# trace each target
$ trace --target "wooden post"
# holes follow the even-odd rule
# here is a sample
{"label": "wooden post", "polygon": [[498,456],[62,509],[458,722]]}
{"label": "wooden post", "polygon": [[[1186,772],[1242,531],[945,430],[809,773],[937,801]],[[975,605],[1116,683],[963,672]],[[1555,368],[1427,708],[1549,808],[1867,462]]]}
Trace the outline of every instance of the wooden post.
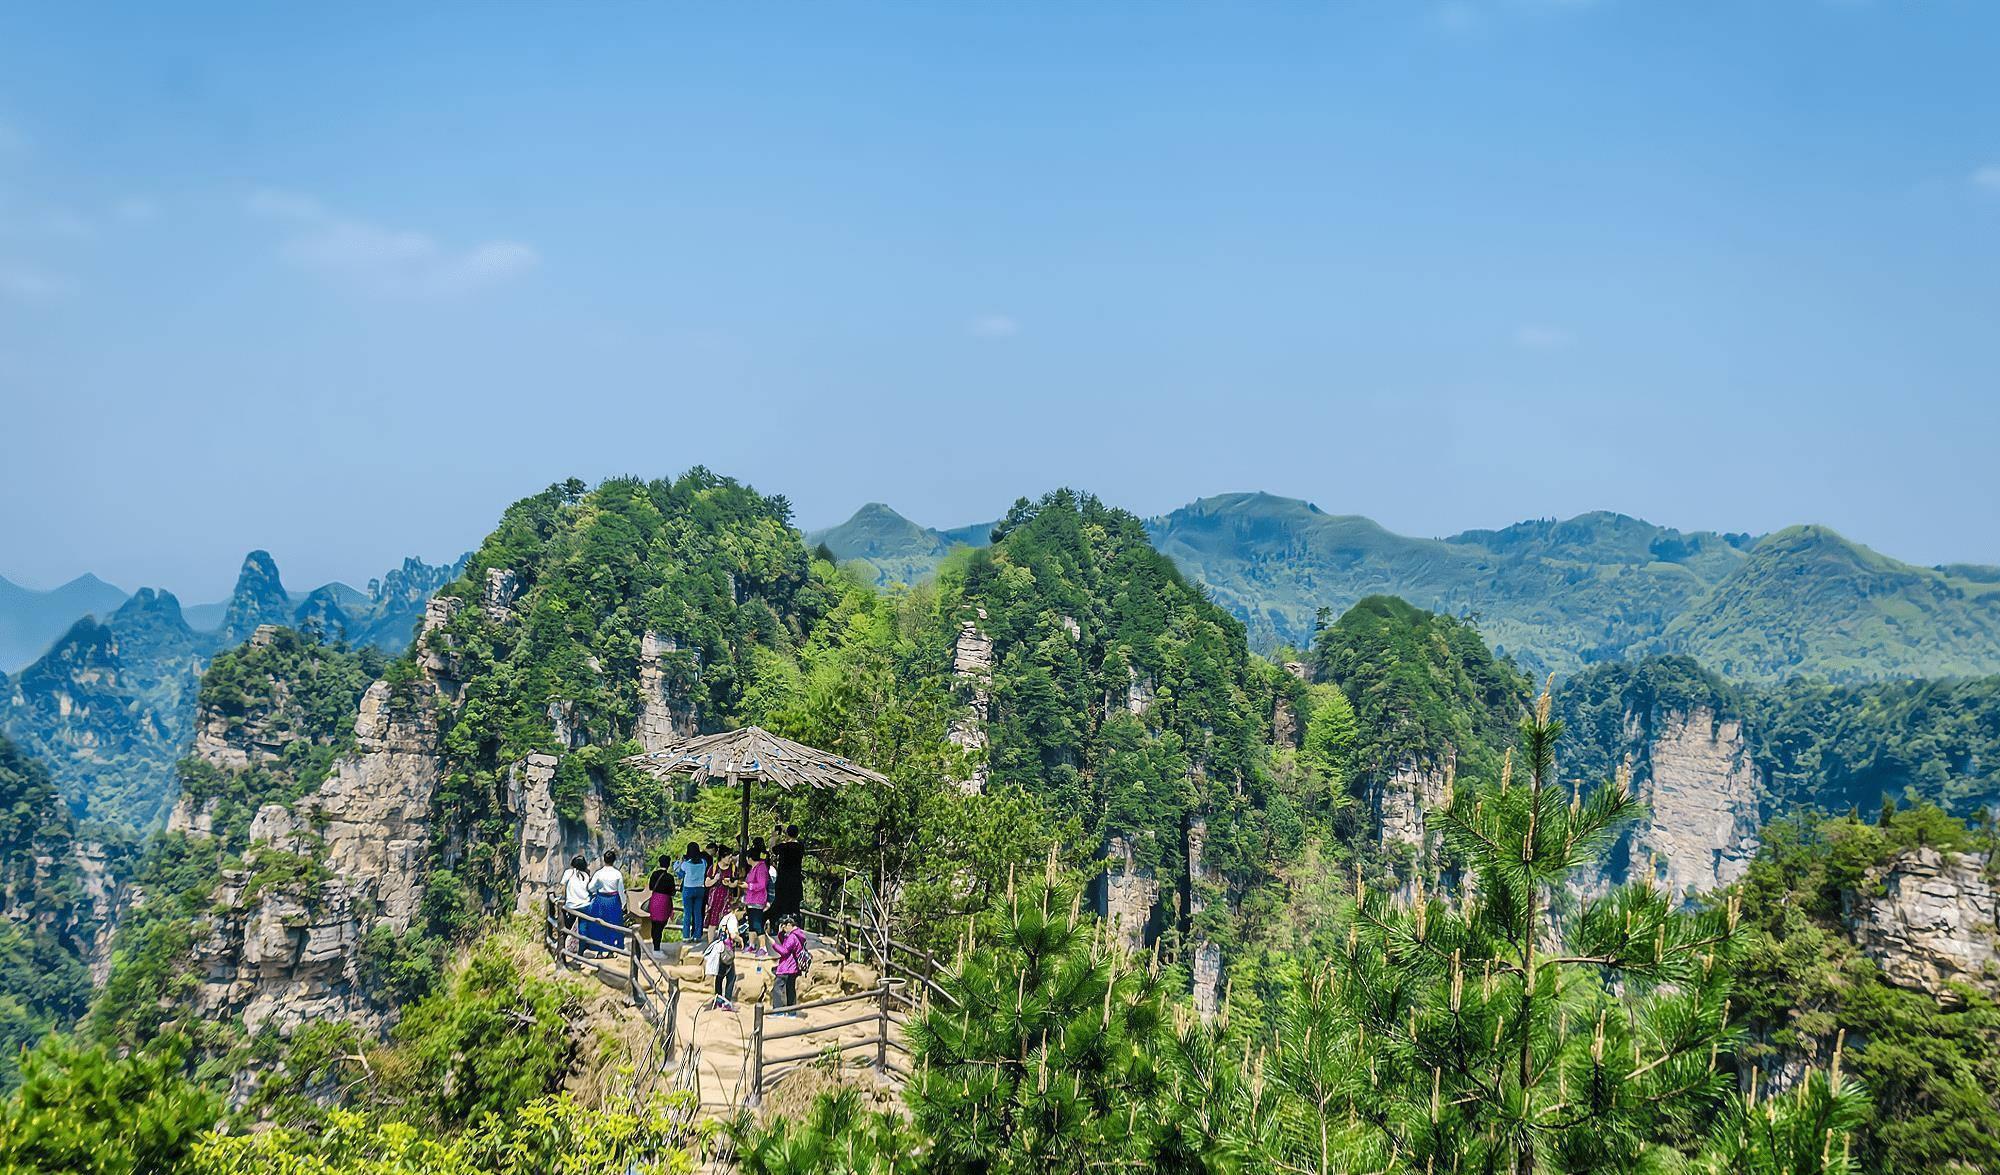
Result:
{"label": "wooden post", "polygon": [[[753,776],[740,780],[741,794],[738,854],[739,860],[746,854],[749,841]],[[737,773],[731,771],[729,779],[732,784],[736,784],[740,781]]]}
{"label": "wooden post", "polygon": [[763,1067],[765,1004],[753,1004],[753,1023],[751,1043],[751,1085],[749,1093],[748,1104],[753,1107],[760,1105],[763,1086]]}
{"label": "wooden post", "polygon": [[667,983],[666,1004],[667,1028],[667,1057],[670,1061],[675,1057],[678,1043],[678,1007],[680,994],[678,977],[669,975]]}
{"label": "wooden post", "polygon": [[642,982],[639,937],[636,932],[627,930],[627,949],[630,972],[630,989],[632,1001],[635,1005],[644,1006],[644,999]]}
{"label": "wooden post", "polygon": [[876,1044],[875,1072],[880,1075],[886,1072],[888,1037],[891,1023],[890,1018],[890,995],[891,989],[888,977],[884,975],[880,980],[878,1038]]}

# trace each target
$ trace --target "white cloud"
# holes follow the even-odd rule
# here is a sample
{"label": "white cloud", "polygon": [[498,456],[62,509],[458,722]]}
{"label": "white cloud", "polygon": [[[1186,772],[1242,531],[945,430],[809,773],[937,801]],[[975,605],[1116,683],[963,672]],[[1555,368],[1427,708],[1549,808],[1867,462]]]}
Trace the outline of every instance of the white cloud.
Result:
{"label": "white cloud", "polygon": [[969,332],[976,337],[997,339],[1013,337],[1019,333],[1020,325],[1015,319],[1007,315],[990,313],[980,315],[972,319],[968,325]]}
{"label": "white cloud", "polygon": [[2000,164],[1989,164],[1976,169],[1970,177],[1973,184],[1984,191],[2000,194]]}
{"label": "white cloud", "polygon": [[35,304],[48,304],[68,297],[76,292],[77,286],[73,279],[26,266],[0,263],[0,296],[16,302]]}
{"label": "white cloud", "polygon": [[1538,324],[1527,324],[1517,328],[1514,334],[1514,344],[1523,350],[1546,351],[1565,349],[1575,342],[1574,334],[1560,327]]}
{"label": "white cloud", "polygon": [[300,268],[366,293],[392,297],[449,297],[487,287],[533,268],[540,255],[528,244],[504,239],[482,242],[463,249],[449,249],[424,232],[395,229],[338,214],[309,196],[265,188],[252,194],[245,207],[255,217],[287,225],[289,232],[281,247],[282,256]]}

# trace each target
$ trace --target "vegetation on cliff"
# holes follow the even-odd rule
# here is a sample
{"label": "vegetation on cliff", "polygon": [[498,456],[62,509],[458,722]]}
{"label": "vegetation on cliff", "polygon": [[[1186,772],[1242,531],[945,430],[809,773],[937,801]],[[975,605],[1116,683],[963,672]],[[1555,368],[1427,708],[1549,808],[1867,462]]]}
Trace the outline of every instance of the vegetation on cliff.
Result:
{"label": "vegetation on cliff", "polygon": [[1649,715],[1705,711],[1717,719],[1743,721],[1747,746],[1766,793],[1768,810],[1781,815],[1802,807],[1872,812],[1885,800],[1930,800],[1964,816],[2000,799],[2000,677],[1933,681],[1902,681],[1837,685],[1798,679],[1778,685],[1732,684],[1686,656],[1598,666],[1561,685],[1558,707],[1569,725],[1563,752],[1564,769],[1588,777],[1606,773],[1637,752],[1633,739],[1645,736]]}
{"label": "vegetation on cliff", "polygon": [[84,945],[75,937],[85,900],[75,852],[77,836],[69,816],[46,769],[0,735],[0,1091],[13,1086],[21,1051],[34,1045],[53,1028],[67,1026],[82,1014],[90,994],[89,974],[83,961]]}
{"label": "vegetation on cliff", "polygon": [[2000,1170],[2000,1007],[1990,992],[1960,984],[1947,1004],[1929,993],[1892,986],[1877,961],[1862,952],[1847,931],[1848,904],[1870,889],[1870,874],[1906,850],[1921,846],[1948,852],[1979,850],[1992,859],[1993,833],[1973,830],[1932,805],[1889,810],[1871,822],[1852,816],[1830,818],[1807,811],[1767,826],[1764,847],[1732,898],[1748,915],[1750,932],[1740,969],[1739,1014],[1750,1036],[1742,1055],[1769,1080],[1781,1080],[1797,1065],[1823,1063],[1844,1035],[1848,1064],[1874,1094],[1874,1106],[1857,1138],[1856,1153],[1866,1170],[1898,1175],[1922,1172]]}

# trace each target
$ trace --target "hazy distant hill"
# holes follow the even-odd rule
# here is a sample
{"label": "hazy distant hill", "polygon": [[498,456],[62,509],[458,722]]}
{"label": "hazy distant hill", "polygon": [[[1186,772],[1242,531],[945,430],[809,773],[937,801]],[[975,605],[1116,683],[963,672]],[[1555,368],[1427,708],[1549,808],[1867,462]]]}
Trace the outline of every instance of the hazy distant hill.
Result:
{"label": "hazy distant hill", "polygon": [[331,637],[396,653],[407,647],[430,596],[457,577],[465,558],[439,568],[411,558],[361,591],[334,583],[299,597],[286,591],[274,561],[265,551],[253,551],[245,560],[233,591],[210,626],[191,624],[173,594],[144,588],[102,618],[77,618],[50,648],[11,679],[0,679],[0,728],[46,766],[76,815],[142,829],[157,821],[170,800],[171,769],[192,738],[194,690],[203,667],[216,652],[240,644],[262,623],[314,627]]}
{"label": "hazy distant hill", "polygon": [[932,573],[941,559],[955,546],[987,546],[993,523],[975,524],[944,531],[920,526],[881,503],[869,503],[860,508],[850,519],[836,526],[806,534],[808,545],[826,545],[843,563],[857,562],[865,565],[865,572],[876,584],[915,583]]}
{"label": "hazy distant hill", "polygon": [[126,600],[126,592],[87,573],[53,589],[43,591],[26,588],[0,577],[0,672],[13,672],[42,654],[77,619],[88,614],[106,615]]}
{"label": "hazy distant hill", "polygon": [[[1362,516],[1326,514],[1310,503],[1259,492],[1208,497],[1146,523],[1153,542],[1246,623],[1254,647],[1309,646],[1320,609],[1335,617],[1370,594],[1393,594],[1424,608],[1473,619],[1488,641],[1532,672],[1569,674],[1589,664],[1631,656],[1685,651],[1733,679],[1759,682],[1807,672],[1840,681],[2000,672],[2000,569],[1970,565],[1926,569],[1894,561],[1820,527],[1797,527],[1766,537],[1675,530],[1606,511],[1430,539],[1399,535]],[[915,581],[935,567],[953,533],[918,526],[881,504],[871,504],[847,523],[812,536],[842,558],[864,558],[884,581]]]}

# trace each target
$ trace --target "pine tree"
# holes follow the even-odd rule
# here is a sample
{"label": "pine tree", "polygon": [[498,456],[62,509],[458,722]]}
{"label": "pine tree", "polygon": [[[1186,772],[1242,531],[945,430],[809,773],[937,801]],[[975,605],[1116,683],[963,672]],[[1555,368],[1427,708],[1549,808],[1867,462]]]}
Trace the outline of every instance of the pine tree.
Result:
{"label": "pine tree", "polygon": [[[1723,1061],[1737,1040],[1729,1024],[1729,988],[1737,918],[1734,906],[1689,911],[1645,876],[1595,901],[1574,902],[1567,883],[1639,809],[1623,777],[1585,794],[1554,782],[1554,750],[1561,731],[1545,691],[1519,730],[1519,780],[1511,753],[1496,785],[1463,786],[1442,815],[1445,843],[1464,867],[1454,897],[1419,879],[1408,902],[1370,894],[1357,872],[1354,916],[1332,966],[1295,995],[1265,1062],[1280,1092],[1273,1113],[1286,1124],[1284,1164],[1320,1172],[1359,1170],[1509,1173],[1633,1170],[1671,1155],[1719,1154],[1711,1135],[1742,1124]],[[1845,1170],[1837,1115],[1813,1127],[1815,1166],[1744,1167],[1789,1172]]]}
{"label": "pine tree", "polygon": [[1081,912],[1081,886],[1058,874],[1054,852],[1044,875],[1010,892],[969,934],[961,956],[941,981],[950,998],[934,1001],[913,1030],[917,1072],[907,1094],[914,1124],[931,1143],[925,1166],[930,1170],[1031,1172],[1080,1171],[1124,1162],[1159,1171],[1176,1167],[1161,1150],[1173,1136],[1152,1110],[1162,1087],[1155,1046],[1165,1027],[1163,983],[1157,961],[1131,957],[1098,919]]}

